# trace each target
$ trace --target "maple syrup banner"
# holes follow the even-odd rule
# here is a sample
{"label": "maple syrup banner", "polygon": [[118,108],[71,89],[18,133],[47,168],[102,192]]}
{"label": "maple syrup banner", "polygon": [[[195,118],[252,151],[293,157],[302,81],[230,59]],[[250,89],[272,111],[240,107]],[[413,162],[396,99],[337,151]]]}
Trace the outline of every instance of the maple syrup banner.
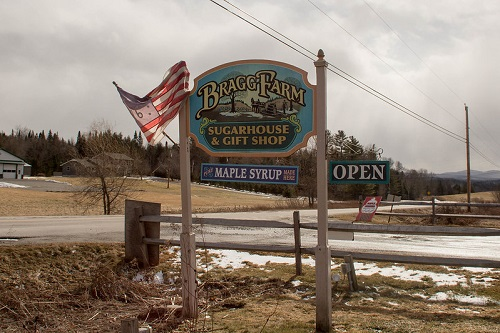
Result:
{"label": "maple syrup banner", "polygon": [[249,165],[221,164],[210,164],[202,163],[201,172],[201,180],[208,181],[242,182],[264,183],[277,184],[287,184],[294,185],[298,184],[298,166],[281,166]]}
{"label": "maple syrup banner", "polygon": [[283,63],[265,60],[246,60],[224,64],[208,71],[197,77],[194,82],[194,87],[188,99],[189,120],[189,131],[196,144],[212,156],[288,156],[300,148],[306,146],[309,138],[315,134],[314,95],[316,88],[307,81],[307,73],[299,68]]}

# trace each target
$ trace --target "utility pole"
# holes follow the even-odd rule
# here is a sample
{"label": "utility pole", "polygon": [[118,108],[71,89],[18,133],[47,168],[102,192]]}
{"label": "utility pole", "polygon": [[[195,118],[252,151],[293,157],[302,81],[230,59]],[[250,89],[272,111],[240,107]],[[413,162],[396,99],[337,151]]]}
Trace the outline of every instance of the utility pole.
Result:
{"label": "utility pole", "polygon": [[471,212],[471,206],[470,208],[471,198],[471,188],[470,167],[470,152],[469,131],[469,125],[468,110],[468,106],[465,104],[466,128],[466,148],[467,170],[467,197],[468,209],[467,207],[468,212]]}

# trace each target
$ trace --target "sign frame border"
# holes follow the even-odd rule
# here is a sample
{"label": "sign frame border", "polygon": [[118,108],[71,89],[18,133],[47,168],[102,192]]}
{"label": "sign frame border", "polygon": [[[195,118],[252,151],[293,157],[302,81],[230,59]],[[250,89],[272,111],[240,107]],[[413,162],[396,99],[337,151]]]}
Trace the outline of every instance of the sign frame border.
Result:
{"label": "sign frame border", "polygon": [[[237,182],[257,184],[265,184],[286,185],[298,185],[299,166],[278,165],[265,165],[243,164],[231,164],[209,163],[201,163],[201,170],[200,180],[206,181],[221,182]],[[296,170],[296,181],[292,183],[293,182],[276,182],[257,180],[250,180],[246,179],[242,180],[226,180],[208,179],[204,178],[203,173],[203,166],[213,166],[236,167],[258,167],[270,169],[292,169]]]}
{"label": "sign frame border", "polygon": [[[346,160],[338,161],[330,160],[328,167],[328,183],[332,185],[360,184],[390,184],[390,161],[372,160]],[[364,164],[379,165],[386,165],[385,176],[386,180],[364,180],[362,181],[357,179],[355,180],[337,180],[333,179],[333,165],[350,165],[355,164],[360,165]]]}
{"label": "sign frame border", "polygon": [[[219,157],[288,157],[300,149],[307,147],[309,139],[317,134],[317,107],[316,103],[317,93],[317,85],[311,84],[307,78],[308,72],[300,68],[287,63],[272,60],[258,59],[248,59],[229,62],[219,65],[200,74],[194,80],[193,88],[185,102],[185,107],[188,114],[185,125],[188,131],[188,136],[193,140],[194,144],[210,156]],[[213,73],[228,67],[245,64],[267,64],[287,68],[301,74],[303,82],[313,92],[312,101],[312,130],[304,136],[302,141],[291,147],[286,151],[281,152],[271,151],[239,152],[235,151],[228,151],[214,152],[199,142],[197,135],[191,132],[191,123],[190,118],[191,112],[190,101],[190,96],[196,92],[199,80]]]}

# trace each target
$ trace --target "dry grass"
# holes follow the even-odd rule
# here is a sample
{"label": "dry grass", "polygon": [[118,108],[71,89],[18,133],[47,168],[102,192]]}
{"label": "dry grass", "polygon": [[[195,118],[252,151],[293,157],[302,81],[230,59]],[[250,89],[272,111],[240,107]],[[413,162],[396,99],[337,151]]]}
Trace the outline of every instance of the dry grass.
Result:
{"label": "dry grass", "polygon": [[[55,177],[56,180],[70,183],[73,187],[70,191],[58,192],[49,192],[38,189],[24,188],[0,188],[0,216],[45,216],[86,215],[97,215],[102,214],[102,207],[89,207],[78,206],[75,196],[83,182],[80,178],[65,178]],[[273,209],[293,205],[304,205],[305,203],[268,195],[248,193],[193,184],[191,188],[192,196],[192,206],[194,212],[229,211],[242,211],[260,209]],[[169,186],[164,182],[146,180],[134,181],[133,191],[126,193],[130,199],[161,203],[162,207],[162,213],[179,213],[181,209],[181,190],[179,182],[170,182]],[[119,204],[114,214],[123,214],[123,204]]]}
{"label": "dry grass", "polygon": [[44,192],[26,189],[22,189],[0,188],[0,216],[47,216],[80,215],[82,208],[77,206],[71,196],[71,193],[65,192]]}
{"label": "dry grass", "polygon": [[[449,225],[460,226],[479,227],[500,228],[500,220],[496,219],[488,219],[486,215],[500,215],[500,208],[490,207],[472,207],[471,212],[468,212],[466,207],[437,206],[436,211],[437,214],[460,214],[485,215],[484,218],[477,218],[437,217],[434,221],[429,217],[388,216],[380,215],[375,215],[370,223],[377,224],[389,224],[422,225]],[[432,214],[432,210],[431,206],[415,206],[409,209],[401,208],[395,205],[392,212],[428,215]],[[494,192],[471,193],[471,203],[497,203]],[[459,194],[455,195],[443,196],[436,198],[441,201],[467,202],[466,194]],[[351,213],[349,214],[337,214],[329,215],[329,217],[348,221],[355,221],[357,213]],[[424,200],[430,200],[428,197]]]}
{"label": "dry grass", "polygon": [[[154,332],[219,332],[224,333],[237,332],[310,333],[315,332],[314,267],[304,266],[304,275],[297,277],[293,265],[268,263],[262,267],[250,263],[244,268],[232,270],[213,267],[199,272],[199,301],[200,317],[195,321],[181,321],[173,304],[180,305],[180,287],[177,249],[162,248],[159,267],[147,270],[139,270],[134,263],[123,264],[123,246],[118,244],[68,244],[40,246],[0,246],[0,332],[119,332],[121,320],[134,317],[151,326]],[[358,277],[360,292],[350,292],[345,279],[332,286],[333,318],[332,332],[430,332],[439,333],[462,332],[500,332],[500,271],[485,274],[495,279],[489,287],[471,283],[472,277],[482,277],[484,273],[465,272],[469,282],[464,285],[438,287],[429,279],[412,282],[376,275]],[[470,295],[486,295],[496,302],[482,305],[461,304],[456,301],[430,301],[418,296],[450,291]],[[211,254],[199,250],[198,257],[200,262],[211,262]],[[159,271],[163,272],[165,283],[153,284],[153,275]],[[408,269],[424,269],[409,264]],[[145,277],[137,282],[138,274]],[[437,267],[440,272],[445,269]]]}
{"label": "dry grass", "polygon": [[[199,251],[199,303],[200,317],[195,321],[180,320],[177,307],[181,301],[178,249],[162,247],[159,266],[141,271],[134,262],[125,265],[123,244],[61,244],[33,246],[0,246],[0,332],[76,332],[119,332],[121,319],[135,317],[151,326],[154,332],[191,333],[198,332],[233,333],[237,332],[310,333],[315,332],[315,273],[313,267],[304,266],[304,276],[296,277],[293,265],[268,263],[264,266],[248,265],[238,270],[213,268],[204,271],[201,264],[211,261],[212,254]],[[462,332],[500,332],[500,270],[483,273],[462,272],[468,277],[465,285],[438,287],[429,279],[411,282],[375,275],[357,277],[361,288],[359,292],[350,292],[345,279],[332,286],[333,318],[332,332],[384,332],[388,333],[431,332],[439,333]],[[0,215],[79,215],[80,208],[75,206],[70,192],[46,192],[38,190],[0,188]],[[278,198],[193,186],[193,207],[198,210],[222,209],[237,210],[288,205]],[[175,212],[180,209],[180,188],[178,183],[165,184],[142,181],[133,194],[134,199],[161,203],[164,211]],[[484,305],[462,304],[455,301],[430,301],[419,296],[451,291],[465,295],[488,296],[493,302]],[[444,272],[444,267],[407,265],[407,268]],[[154,273],[163,272],[165,283],[152,284]],[[480,279],[492,278],[490,286],[472,283],[473,278]],[[78,186],[78,179],[72,179],[74,186]],[[139,273],[145,278],[136,282]]]}
{"label": "dry grass", "polygon": [[[471,193],[471,202],[498,202],[498,201],[494,192],[480,192],[476,193]],[[454,195],[449,195],[441,196],[437,197],[438,200],[447,201],[467,202],[467,195],[465,194],[456,194]]]}

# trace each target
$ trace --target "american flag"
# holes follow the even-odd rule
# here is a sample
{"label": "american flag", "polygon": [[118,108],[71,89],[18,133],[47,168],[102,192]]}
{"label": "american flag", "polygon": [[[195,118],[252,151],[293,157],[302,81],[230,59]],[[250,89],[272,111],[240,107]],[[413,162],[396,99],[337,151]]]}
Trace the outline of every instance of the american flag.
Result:
{"label": "american flag", "polygon": [[144,134],[148,142],[153,145],[159,142],[164,136],[164,129],[175,117],[178,113],[185,99],[189,93],[188,87],[189,73],[185,61],[181,61],[169,69],[160,85],[145,96],[141,98],[127,92],[122,89],[113,81],[121,97],[123,102]]}

